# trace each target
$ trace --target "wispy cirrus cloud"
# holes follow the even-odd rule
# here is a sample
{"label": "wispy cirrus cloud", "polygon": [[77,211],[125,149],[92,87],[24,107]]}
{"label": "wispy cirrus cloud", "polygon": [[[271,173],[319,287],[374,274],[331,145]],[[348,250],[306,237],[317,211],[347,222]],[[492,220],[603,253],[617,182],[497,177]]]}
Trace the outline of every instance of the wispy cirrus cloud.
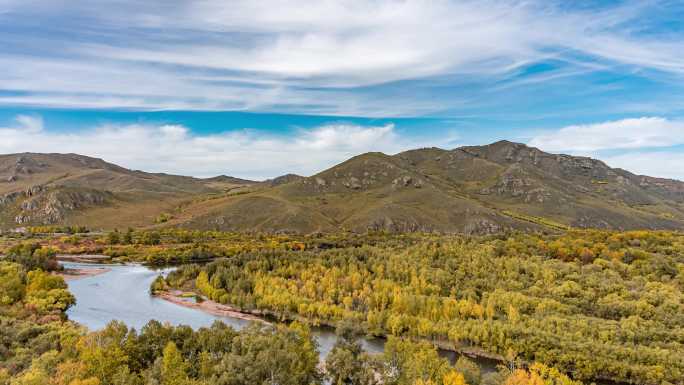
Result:
{"label": "wispy cirrus cloud", "polygon": [[[637,67],[684,75],[683,39],[675,34],[645,33],[633,27],[649,4],[639,2],[601,8],[581,9],[544,1],[397,1],[393,0],[312,2],[295,0],[257,2],[244,0],[225,2],[216,0],[135,2],[131,0],[73,1],[64,6],[54,2],[4,0],[0,5],[0,85],[8,94],[0,94],[0,104],[58,107],[280,111],[320,114],[376,116],[410,116],[434,114],[457,107],[462,103],[487,103],[487,96],[471,89],[461,94],[464,84],[477,83],[481,90],[515,78],[510,87],[526,87],[527,83],[516,78],[520,68],[549,60],[563,64],[560,72],[536,79],[547,82],[562,76],[581,76],[598,68],[628,72]],[[403,81],[403,93],[384,85]]]}
{"label": "wispy cirrus cloud", "polygon": [[291,172],[310,175],[363,152],[376,151],[395,153],[415,147],[433,145],[437,141],[429,140],[408,140],[397,133],[394,125],[366,126],[342,123],[331,123],[308,129],[297,130],[292,135],[277,135],[249,129],[216,134],[198,135],[185,126],[174,124],[133,124],[121,125],[105,124],[74,132],[55,132],[45,129],[40,116],[19,115],[11,127],[0,127],[0,153],[37,152],[50,152],[75,153],[97,157],[129,168],[155,172],[163,172],[197,176],[211,176],[226,174],[248,178],[263,179]]}

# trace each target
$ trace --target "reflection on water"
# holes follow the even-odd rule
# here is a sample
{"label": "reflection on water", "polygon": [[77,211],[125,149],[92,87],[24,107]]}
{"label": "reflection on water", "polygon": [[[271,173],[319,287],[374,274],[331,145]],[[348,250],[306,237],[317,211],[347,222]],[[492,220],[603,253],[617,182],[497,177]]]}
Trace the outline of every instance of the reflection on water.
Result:
{"label": "reflection on water", "polygon": [[[75,295],[78,303],[67,311],[69,318],[93,330],[101,329],[112,320],[119,320],[139,330],[152,319],[176,325],[188,325],[193,328],[208,327],[216,320],[220,320],[238,330],[250,323],[250,321],[229,317],[218,316],[182,306],[151,296],[149,290],[151,284],[158,274],[167,274],[171,269],[153,270],[141,265],[99,265],[112,270],[104,274],[68,281],[69,290]],[[336,339],[335,334],[327,329],[314,329],[313,331],[319,344],[320,351],[323,357],[332,349]],[[364,341],[365,350],[372,352],[382,352],[383,340]],[[97,265],[68,262],[62,262],[66,268],[92,267]]]}

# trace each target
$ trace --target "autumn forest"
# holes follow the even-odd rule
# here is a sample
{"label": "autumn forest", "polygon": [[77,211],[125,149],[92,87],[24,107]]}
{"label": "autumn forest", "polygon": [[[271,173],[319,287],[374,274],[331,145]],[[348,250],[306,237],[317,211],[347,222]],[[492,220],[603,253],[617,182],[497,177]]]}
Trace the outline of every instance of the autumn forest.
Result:
{"label": "autumn forest", "polygon": [[[31,228],[27,235],[8,234],[2,238],[0,338],[0,384],[320,384],[458,384],[481,385],[605,383],[678,384],[684,375],[684,235],[670,232],[571,231],[557,234],[508,233],[492,236],[375,233],[296,236],[176,230],[148,231],[125,230],[99,234],[76,228]],[[141,262],[149,266],[174,266],[168,275],[159,275],[150,288],[151,295],[171,293],[223,305],[265,320],[238,331],[217,321],[212,327],[196,329],[151,321],[139,331],[115,321],[102,330],[90,331],[69,320],[64,311],[76,303],[62,277],[56,255],[105,255],[108,263]],[[338,339],[328,357],[321,357],[310,327],[337,328]],[[383,354],[365,352],[360,340],[369,337],[387,339]],[[498,370],[482,370],[475,360],[479,357],[498,362]],[[457,352],[456,358],[448,358],[443,352]]]}

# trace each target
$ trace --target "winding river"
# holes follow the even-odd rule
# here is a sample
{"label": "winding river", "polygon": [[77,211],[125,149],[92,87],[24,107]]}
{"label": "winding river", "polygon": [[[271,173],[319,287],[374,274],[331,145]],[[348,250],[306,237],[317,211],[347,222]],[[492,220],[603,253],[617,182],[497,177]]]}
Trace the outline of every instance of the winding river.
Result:
{"label": "winding river", "polygon": [[[68,318],[93,330],[103,329],[111,320],[119,320],[139,330],[152,319],[176,325],[187,325],[195,329],[210,326],[215,320],[220,320],[238,330],[248,325],[250,321],[236,318],[218,316],[178,305],[150,295],[149,290],[151,284],[158,275],[168,273],[170,269],[156,270],[140,265],[99,265],[70,262],[61,262],[67,269],[103,267],[111,270],[102,274],[67,281],[70,290],[76,298],[77,303],[67,311]],[[334,332],[324,328],[313,328],[313,332],[318,342],[321,355],[326,356],[332,348],[336,339]],[[383,339],[363,340],[364,348],[370,352],[383,352]]]}
{"label": "winding river", "polygon": [[[90,263],[60,262],[68,269],[102,267],[110,270],[106,273],[67,281],[70,290],[76,298],[76,304],[67,311],[68,318],[93,330],[103,329],[111,320],[119,320],[139,330],[152,319],[176,325],[187,325],[195,329],[210,326],[215,320],[220,320],[238,330],[248,325],[250,321],[231,317],[214,315],[195,309],[182,306],[150,295],[150,285],[159,274],[166,274],[173,269],[154,270],[144,266],[135,264],[119,265],[99,265]],[[319,350],[323,359],[330,352],[336,340],[336,334],[328,328],[313,328],[312,331],[319,345]],[[362,341],[365,350],[372,353],[382,353],[384,346],[384,339],[368,339]],[[478,357],[475,360],[484,372],[494,371],[498,362]],[[457,356],[454,352],[440,350],[440,354],[448,358],[453,362]]]}

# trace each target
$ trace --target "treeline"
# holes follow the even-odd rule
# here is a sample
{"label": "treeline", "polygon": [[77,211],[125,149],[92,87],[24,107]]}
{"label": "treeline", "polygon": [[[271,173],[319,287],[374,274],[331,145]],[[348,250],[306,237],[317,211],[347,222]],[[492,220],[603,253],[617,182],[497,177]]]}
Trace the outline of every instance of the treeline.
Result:
{"label": "treeline", "polygon": [[[382,232],[362,234],[349,233],[300,235],[288,234],[270,234],[258,233],[254,234],[191,230],[172,228],[153,230],[142,230],[129,228],[125,230],[114,230],[105,234],[91,233],[53,233],[60,236],[36,236],[32,233],[20,234],[11,234],[0,238],[0,254],[11,246],[27,241],[50,247],[62,254],[102,254],[107,255],[118,261],[133,261],[156,265],[180,264],[205,261],[246,253],[268,252],[275,250],[289,250],[294,251],[354,248],[369,245],[388,247],[403,247],[439,237],[431,234],[387,234]],[[51,227],[45,227],[42,234],[50,234],[47,230],[55,230]]]}
{"label": "treeline", "polygon": [[84,385],[115,384],[138,385],[148,384],[171,385],[244,385],[263,384],[294,385],[322,385],[325,379],[336,385],[464,385],[478,383],[493,385],[539,385],[544,384],[579,385],[554,369],[538,364],[533,365],[527,370],[501,367],[498,372],[482,374],[476,364],[462,358],[453,366],[438,354],[431,344],[393,338],[387,344],[385,353],[377,356],[368,355],[361,350],[358,340],[341,338],[323,365],[319,365],[319,358],[315,341],[306,327],[298,324],[276,328],[255,323],[238,332],[220,322],[195,331],[186,326],[175,327],[151,321],[138,332],[114,321],[101,331],[87,333],[69,323],[36,324],[25,320],[7,319],[1,319],[7,327],[0,332],[5,350],[0,355],[0,385]]}
{"label": "treeline", "polygon": [[195,290],[210,299],[242,308],[270,313],[278,317],[332,325],[345,320],[360,324],[366,333],[430,340],[456,350],[479,351],[504,357],[516,357],[528,362],[538,361],[584,380],[603,378],[640,384],[681,383],[684,372],[684,238],[681,234],[662,232],[624,232],[582,231],[562,235],[516,234],[489,238],[439,237],[429,236],[418,242],[406,242],[400,247],[391,242],[367,246],[326,249],[280,250],[238,253],[202,266],[186,266],[169,275],[164,284],[171,287]]}
{"label": "treeline", "polygon": [[278,251],[292,251],[319,250],[360,247],[366,245],[382,245],[386,247],[401,247],[420,242],[431,236],[423,234],[393,235],[382,233],[356,234],[350,233],[301,235],[225,233],[227,232],[188,230],[171,228],[160,230],[136,231],[132,229],[122,232],[116,230],[107,234],[101,241],[100,251],[115,258],[125,257],[129,260],[141,261],[151,265],[183,264],[195,262],[202,262],[247,253]]}
{"label": "treeline", "polygon": [[31,234],[86,234],[90,232],[90,229],[85,226],[80,226],[77,225],[73,226],[30,226],[25,228],[26,233]]}
{"label": "treeline", "polygon": [[[364,353],[356,339],[340,339],[323,365],[319,365],[317,346],[307,327],[296,323],[287,326],[273,327],[255,323],[238,332],[218,320],[211,327],[194,330],[186,326],[175,327],[151,321],[138,332],[118,322],[112,322],[100,331],[86,333],[72,324],[53,322],[43,326],[24,320],[10,320],[1,333],[6,342],[13,338],[9,352],[0,352],[0,385],[121,385],[251,385],[255,384],[280,385],[322,385],[326,379],[333,385],[466,385],[476,383],[491,385],[539,385],[543,384],[580,385],[554,369],[536,363],[527,370],[502,367],[498,372],[482,374],[477,365],[464,358],[452,365],[439,355],[431,344],[396,338],[389,339],[384,353],[376,356]],[[33,334],[25,334],[26,329],[32,329]],[[32,347],[22,349],[19,344]]]}

